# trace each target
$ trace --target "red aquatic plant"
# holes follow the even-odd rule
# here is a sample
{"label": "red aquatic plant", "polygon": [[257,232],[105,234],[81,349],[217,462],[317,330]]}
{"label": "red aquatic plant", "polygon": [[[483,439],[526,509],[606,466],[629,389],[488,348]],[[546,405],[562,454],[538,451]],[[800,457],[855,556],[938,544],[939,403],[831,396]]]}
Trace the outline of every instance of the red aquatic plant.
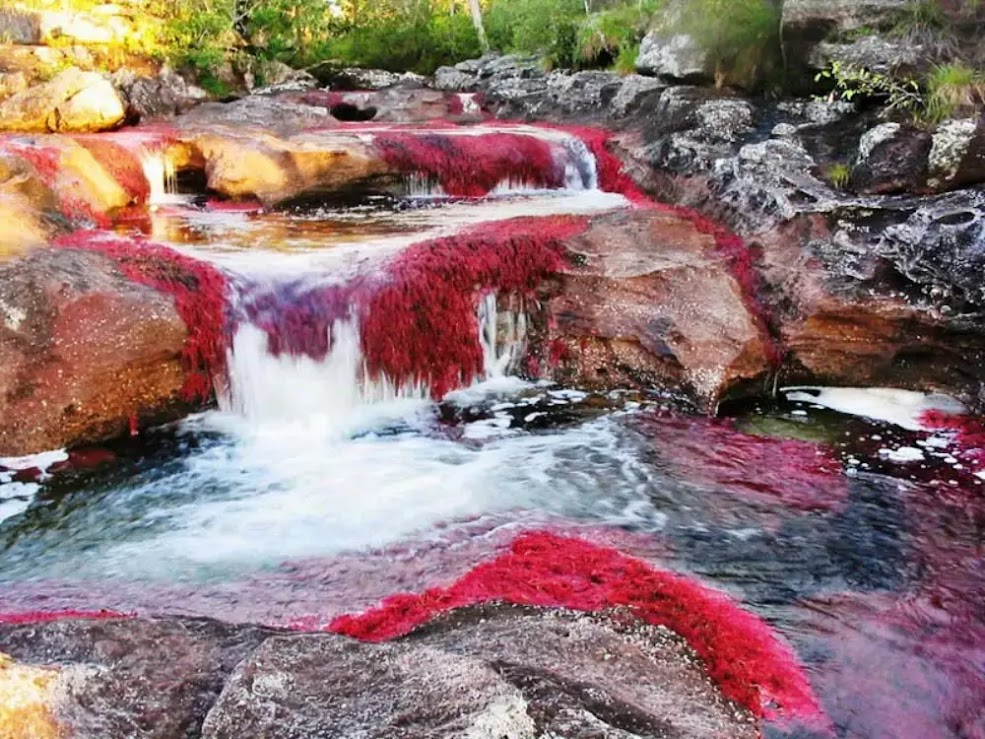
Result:
{"label": "red aquatic plant", "polygon": [[523,605],[592,611],[625,606],[647,623],[664,626],[683,636],[705,663],[706,670],[724,694],[760,717],[794,719],[823,724],[825,718],[796,655],[765,622],[740,607],[725,595],[683,576],[661,570],[609,548],[542,531],[518,536],[507,553],[478,566],[450,586],[434,588],[417,595],[393,595],[366,613],[336,617],[328,626],[330,631],[369,641],[383,641],[404,635],[445,611],[477,603],[501,601]]}
{"label": "red aquatic plant", "polygon": [[480,134],[447,134],[438,132],[416,133],[410,130],[385,129],[374,132],[374,145],[385,162],[396,172],[418,175],[440,184],[448,195],[479,197],[487,194],[502,182],[510,180],[548,188],[559,188],[565,184],[565,169],[563,160],[555,154],[555,149],[549,141],[520,133],[492,131]]}
{"label": "red aquatic plant", "polygon": [[55,246],[95,251],[113,259],[127,278],[171,295],[174,299],[176,308],[189,331],[183,351],[183,359],[187,374],[182,394],[187,401],[204,401],[213,391],[212,378],[222,373],[225,362],[226,338],[226,300],[227,284],[225,276],[213,266],[178,253],[172,249],[137,238],[126,238],[93,231],[79,231],[60,238],[55,242]]}
{"label": "red aquatic plant", "polygon": [[514,219],[470,229],[456,235],[415,244],[399,254],[387,267],[388,281],[369,299],[361,323],[362,342],[369,372],[399,379],[427,382],[436,398],[469,382],[483,372],[483,359],[475,315],[478,296],[490,290],[527,295],[561,265],[564,241],[587,228],[588,219],[572,217]]}
{"label": "red aquatic plant", "polygon": [[102,620],[107,619],[130,618],[136,617],[137,613],[126,613],[109,610],[100,610],[96,611],[65,609],[53,611],[39,611],[8,613],[0,612],[0,624],[16,625],[42,623],[61,620],[74,619],[97,619]]}

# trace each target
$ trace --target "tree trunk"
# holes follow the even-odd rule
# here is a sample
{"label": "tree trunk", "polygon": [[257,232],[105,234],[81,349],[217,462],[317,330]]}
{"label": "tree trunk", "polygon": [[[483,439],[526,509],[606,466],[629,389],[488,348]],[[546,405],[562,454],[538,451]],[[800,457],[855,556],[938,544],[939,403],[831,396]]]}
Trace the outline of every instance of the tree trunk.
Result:
{"label": "tree trunk", "polygon": [[484,53],[490,50],[489,42],[484,27],[482,13],[479,0],[468,0],[468,3],[472,18],[473,23],[480,42],[480,45]]}

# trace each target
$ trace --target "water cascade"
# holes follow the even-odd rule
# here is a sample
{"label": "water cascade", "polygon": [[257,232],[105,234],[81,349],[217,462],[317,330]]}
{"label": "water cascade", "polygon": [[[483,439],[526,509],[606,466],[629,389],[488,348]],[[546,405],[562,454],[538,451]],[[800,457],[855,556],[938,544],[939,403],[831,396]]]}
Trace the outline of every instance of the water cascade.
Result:
{"label": "water cascade", "polygon": [[149,187],[149,194],[147,200],[147,205],[153,207],[171,204],[177,201],[178,189],[177,174],[174,162],[165,149],[154,149],[144,148],[140,151],[139,160]]}

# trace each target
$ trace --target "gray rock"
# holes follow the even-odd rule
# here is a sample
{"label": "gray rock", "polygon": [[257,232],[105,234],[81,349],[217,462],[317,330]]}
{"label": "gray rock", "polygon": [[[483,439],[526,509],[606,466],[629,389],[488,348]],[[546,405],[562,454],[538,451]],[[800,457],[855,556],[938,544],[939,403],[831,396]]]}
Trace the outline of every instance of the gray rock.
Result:
{"label": "gray rock", "polygon": [[399,642],[371,645],[329,635],[307,635],[271,638],[238,667],[203,724],[203,739],[229,739],[264,735],[270,739],[349,738],[382,739],[437,739],[455,737],[529,739],[558,736],[574,739],[663,736],[686,737],[727,736],[737,738],[756,736],[756,726],[747,713],[724,701],[702,672],[700,664],[678,638],[667,631],[642,625],[632,618],[516,608],[501,605],[465,609],[447,614]]}
{"label": "gray rock", "polygon": [[923,57],[923,48],[903,40],[891,40],[879,35],[870,35],[848,42],[823,42],[818,44],[811,53],[808,60],[811,66],[817,69],[825,68],[834,61],[866,68],[882,73],[891,71],[900,72],[914,72],[921,64]]}
{"label": "gray rock", "polygon": [[0,8],[0,39],[10,44],[39,45],[42,39],[41,26],[41,19],[38,13],[11,7],[9,8]]}
{"label": "gray rock", "polygon": [[204,90],[187,82],[184,78],[168,67],[164,67],[156,77],[140,77],[128,70],[121,70],[113,75],[113,83],[126,103],[128,118],[151,119],[168,117],[187,112],[197,105],[210,99],[209,94]]}
{"label": "gray rock", "polygon": [[620,76],[612,72],[596,71],[585,71],[574,73],[554,72],[546,78],[548,96],[564,111],[569,112],[598,110],[611,103],[622,86],[623,82]]}
{"label": "gray rock", "polygon": [[910,0],[785,0],[783,4],[781,28],[785,41],[803,37],[817,40],[833,33],[844,33],[865,28],[882,29],[892,26]]}
{"label": "gray rock", "polygon": [[612,101],[612,108],[618,116],[625,116],[630,115],[649,100],[656,101],[662,91],[666,88],[665,84],[655,78],[634,74],[623,78],[622,84]]}
{"label": "gray rock", "polygon": [[215,700],[231,670],[273,632],[261,628],[224,625],[217,622],[195,619],[127,619],[119,620],[69,620],[14,626],[0,625],[0,641],[5,652],[24,664],[84,668],[71,670],[54,708],[54,718],[77,739],[105,739],[109,737],[126,737],[130,739],[168,739],[197,735],[203,716]]}
{"label": "gray rock", "polygon": [[454,67],[446,67],[441,67],[436,70],[432,79],[431,84],[435,89],[446,91],[474,91],[476,83],[476,76],[462,71]]}
{"label": "gray rock", "polygon": [[670,34],[659,31],[655,31],[646,35],[640,45],[640,50],[635,65],[637,72],[644,75],[655,76],[669,82],[701,83],[709,81],[712,76],[707,52],[688,34]]}
{"label": "gray rock", "polygon": [[939,125],[932,138],[932,144],[929,156],[929,185],[936,190],[947,190],[957,179],[962,163],[971,150],[971,146],[978,130],[978,121],[972,118],[948,120]]}
{"label": "gray rock", "polygon": [[896,123],[883,123],[867,131],[860,139],[858,154],[853,165],[850,180],[852,188],[858,192],[877,194],[897,193],[915,190],[925,186],[927,178],[927,165],[930,146],[930,135],[913,128],[905,128]]}
{"label": "gray rock", "polygon": [[745,100],[737,99],[719,99],[706,102],[699,106],[695,112],[699,128],[709,140],[733,142],[737,141],[752,130],[755,109],[751,103]]}

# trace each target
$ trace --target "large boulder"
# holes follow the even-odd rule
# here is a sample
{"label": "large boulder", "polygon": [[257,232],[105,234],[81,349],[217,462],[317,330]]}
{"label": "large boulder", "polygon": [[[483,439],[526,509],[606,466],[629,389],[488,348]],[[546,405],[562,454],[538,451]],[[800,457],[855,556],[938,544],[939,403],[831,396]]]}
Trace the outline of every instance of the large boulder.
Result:
{"label": "large boulder", "polygon": [[665,736],[693,739],[716,736],[744,739],[758,736],[757,720],[746,710],[726,700],[683,640],[667,629],[645,625],[625,611],[594,614],[498,605],[463,608],[439,617],[402,640],[383,644],[369,644],[327,633],[289,634],[251,626],[228,625],[204,619],[158,618],[98,618],[0,624],[0,642],[10,657],[0,656],[0,697],[17,691],[16,711],[0,711],[0,735],[17,739],[136,737],[147,739],[257,737],[284,739],[334,738],[491,739],[563,736],[572,739]]}
{"label": "large boulder", "polygon": [[239,666],[203,724],[204,739],[256,736],[302,739],[313,736],[424,739],[455,737],[530,739],[543,736],[563,736],[572,739],[633,736],[703,737],[708,736],[755,737],[756,724],[747,713],[723,700],[679,639],[667,631],[643,625],[624,614],[610,616],[527,609],[502,605],[464,609],[438,619],[401,642],[369,646],[339,637],[312,635],[271,638]]}
{"label": "large boulder", "polygon": [[0,245],[0,263],[21,254],[27,250],[45,243],[53,229],[53,222],[56,211],[56,200],[54,194],[43,184],[29,164],[18,157],[4,154],[0,151]]}
{"label": "large boulder", "polygon": [[0,104],[0,130],[20,132],[92,132],[110,129],[120,124],[125,116],[124,104],[110,81],[100,74],[71,68],[62,72],[50,81],[21,91]]}
{"label": "large boulder", "polygon": [[586,232],[566,242],[570,266],[547,286],[545,343],[549,350],[540,367],[556,380],[584,387],[656,386],[690,394],[700,406],[710,409],[726,394],[751,388],[771,371],[771,343],[753,300],[743,283],[743,265],[714,237],[684,215],[657,209],[615,213],[595,218]]}
{"label": "large boulder", "polygon": [[99,254],[68,249],[42,249],[0,265],[0,418],[0,456],[16,456],[120,436],[135,423],[175,418],[187,409],[180,394],[186,378],[181,356],[188,332],[171,297],[125,279],[113,261]]}
{"label": "large boulder", "polygon": [[197,157],[201,158],[210,188],[230,198],[257,198],[267,204],[276,204],[302,196],[343,190],[385,172],[387,167],[371,146],[356,136],[334,136],[330,134],[298,134],[281,138],[253,129],[244,128],[205,132],[190,138]]}
{"label": "large boulder", "polygon": [[636,70],[641,74],[658,77],[668,82],[681,83],[700,83],[710,81],[713,75],[708,53],[693,37],[687,34],[658,31],[653,31],[646,35],[640,45],[639,53],[635,63]]}

